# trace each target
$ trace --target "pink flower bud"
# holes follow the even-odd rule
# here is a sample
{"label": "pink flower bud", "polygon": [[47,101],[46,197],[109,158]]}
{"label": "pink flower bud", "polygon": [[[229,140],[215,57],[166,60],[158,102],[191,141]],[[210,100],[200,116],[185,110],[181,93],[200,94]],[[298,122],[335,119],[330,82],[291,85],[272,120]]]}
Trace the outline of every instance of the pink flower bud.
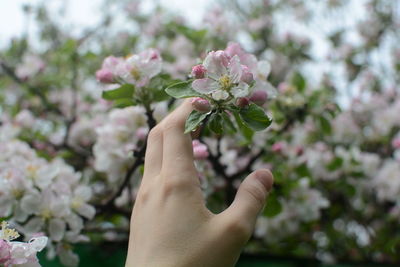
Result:
{"label": "pink flower bud", "polygon": [[274,152],[278,152],[278,153],[282,152],[282,151],[284,147],[284,143],[283,142],[279,142],[274,144],[273,143],[272,150]]}
{"label": "pink flower bud", "polygon": [[236,105],[241,108],[247,107],[246,106],[250,103],[248,98],[244,97],[240,97],[242,98],[238,98],[236,101]]}
{"label": "pink flower bud", "polygon": [[246,82],[244,83],[251,84],[254,80],[253,73],[251,72],[247,66],[243,65],[242,64],[242,68],[243,72],[241,77],[241,81]]}
{"label": "pink flower bud", "polygon": [[113,83],[114,81],[114,76],[112,72],[110,70],[106,69],[101,69],[96,72],[96,76],[97,80],[103,83]]}
{"label": "pink flower bud", "polygon": [[198,97],[196,97],[191,100],[191,103],[194,109],[200,112],[201,112],[205,113],[210,111],[211,110],[211,106],[208,100]]}
{"label": "pink flower bud", "polygon": [[400,149],[400,137],[393,139],[392,144],[393,148],[398,149]]}
{"label": "pink flower bud", "polygon": [[254,103],[260,106],[261,106],[266,102],[268,95],[266,91],[261,90],[258,90],[254,91],[252,95],[251,95],[249,100]]}
{"label": "pink flower bud", "polygon": [[197,140],[193,140],[192,145],[193,146],[193,150],[194,158],[198,160],[206,159],[209,155],[207,146],[206,145],[201,143],[201,142]]}
{"label": "pink flower bud", "polygon": [[206,71],[205,67],[201,64],[194,66],[192,69],[191,75],[196,79],[200,79],[204,78],[207,70]]}

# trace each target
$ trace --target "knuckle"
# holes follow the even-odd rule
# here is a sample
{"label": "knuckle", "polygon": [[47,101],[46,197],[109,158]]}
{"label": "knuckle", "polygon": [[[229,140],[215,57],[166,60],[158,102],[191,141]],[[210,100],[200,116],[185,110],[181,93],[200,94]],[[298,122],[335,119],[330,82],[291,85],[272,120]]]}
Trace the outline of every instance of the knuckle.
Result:
{"label": "knuckle", "polygon": [[137,203],[140,204],[144,204],[148,202],[151,195],[150,190],[143,188],[141,188],[138,193],[136,200]]}
{"label": "knuckle", "polygon": [[168,196],[176,193],[181,191],[185,191],[188,185],[188,182],[184,179],[169,179],[165,181],[163,187],[163,192],[164,196]]}
{"label": "knuckle", "polygon": [[173,117],[168,118],[168,120],[162,125],[164,133],[165,132],[167,132],[171,130],[172,129],[176,128],[180,128],[184,126],[184,121],[183,121],[176,117],[172,116]]}

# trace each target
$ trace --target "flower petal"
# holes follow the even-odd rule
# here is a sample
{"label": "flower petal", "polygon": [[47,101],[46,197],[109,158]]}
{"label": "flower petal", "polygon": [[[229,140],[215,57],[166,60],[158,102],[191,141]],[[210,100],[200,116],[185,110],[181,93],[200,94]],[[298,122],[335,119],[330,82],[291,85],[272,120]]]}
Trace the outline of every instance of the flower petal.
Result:
{"label": "flower petal", "polygon": [[249,85],[243,82],[240,82],[238,85],[238,86],[232,88],[231,91],[232,95],[236,98],[244,97],[248,96],[249,92]]}
{"label": "flower petal", "polygon": [[[197,80],[193,81],[192,86],[194,90],[202,94],[207,94],[211,93],[217,89],[218,88],[218,83],[211,79],[207,78],[202,78],[204,79],[195,79]],[[216,83],[217,85],[215,85]]]}
{"label": "flower petal", "polygon": [[239,57],[236,54],[231,60],[228,65],[229,75],[230,78],[233,83],[239,83],[239,82],[241,79],[243,71],[240,61]]}
{"label": "flower petal", "polygon": [[228,65],[228,56],[225,52],[221,51],[213,51],[208,54],[203,63],[204,66],[207,70],[207,74],[212,78],[216,80],[217,80],[222,76],[226,74],[227,74],[227,70],[226,66]]}

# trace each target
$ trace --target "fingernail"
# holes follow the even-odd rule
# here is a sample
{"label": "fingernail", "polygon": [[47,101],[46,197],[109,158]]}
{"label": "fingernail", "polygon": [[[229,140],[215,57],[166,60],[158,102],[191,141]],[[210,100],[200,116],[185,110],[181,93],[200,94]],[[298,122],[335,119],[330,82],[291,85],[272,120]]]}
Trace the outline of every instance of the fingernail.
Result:
{"label": "fingernail", "polygon": [[267,169],[261,169],[256,171],[255,176],[264,187],[268,193],[272,190],[273,182],[273,176],[271,172]]}

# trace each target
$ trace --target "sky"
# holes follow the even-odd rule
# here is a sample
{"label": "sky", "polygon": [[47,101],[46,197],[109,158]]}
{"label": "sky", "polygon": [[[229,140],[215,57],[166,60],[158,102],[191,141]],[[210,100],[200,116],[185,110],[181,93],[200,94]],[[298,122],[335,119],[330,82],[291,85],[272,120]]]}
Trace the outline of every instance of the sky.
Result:
{"label": "sky", "polygon": [[[24,4],[29,3],[33,5],[45,1],[43,0],[0,0],[0,48],[6,46],[10,38],[21,35],[26,27],[26,22],[22,8]],[[46,0],[46,5],[48,5],[56,7],[63,3],[67,2],[68,7],[67,18],[70,24],[78,26],[87,26],[96,25],[99,18],[98,13],[99,7],[103,0]],[[211,1],[209,0],[194,1],[182,0],[156,0],[165,6],[166,6],[178,14],[181,14],[189,19],[193,23],[199,22],[206,8]],[[35,25],[29,25],[31,31],[35,32]],[[148,4],[150,1],[146,0],[141,2]]]}

